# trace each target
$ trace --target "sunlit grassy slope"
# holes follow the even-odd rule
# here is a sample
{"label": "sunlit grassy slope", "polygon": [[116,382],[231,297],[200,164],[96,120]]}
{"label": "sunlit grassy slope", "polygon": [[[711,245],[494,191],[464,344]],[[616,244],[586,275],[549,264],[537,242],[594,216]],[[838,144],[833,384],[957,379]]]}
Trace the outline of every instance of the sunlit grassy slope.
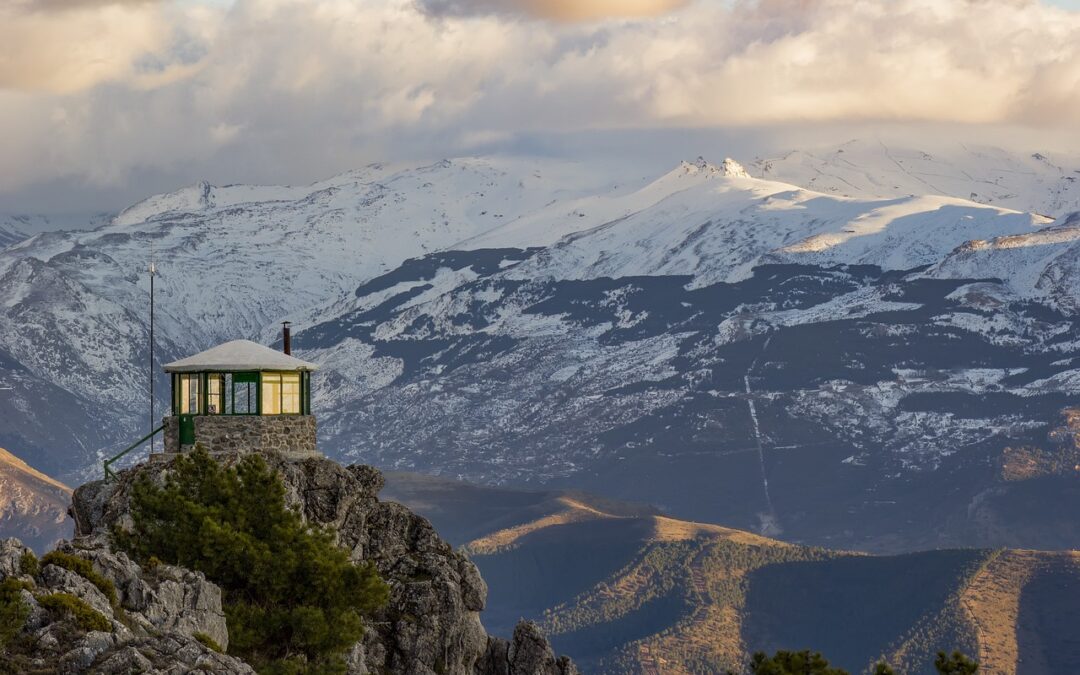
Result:
{"label": "sunlit grassy slope", "polygon": [[432,479],[392,475],[388,492],[395,498],[425,505],[436,524],[456,522],[457,538],[478,565],[491,590],[484,623],[495,632],[507,632],[520,616],[539,620],[559,650],[570,654],[592,673],[715,673],[743,662],[755,650],[814,648],[853,673],[864,672],[882,658],[906,673],[931,673],[933,655],[940,649],[961,649],[981,659],[984,673],[1080,673],[1080,647],[1070,629],[1080,617],[1080,554],[1005,550],[941,550],[893,556],[875,556],[792,545],[734,529],[664,517],[645,507],[593,500],[587,495],[480,488]]}

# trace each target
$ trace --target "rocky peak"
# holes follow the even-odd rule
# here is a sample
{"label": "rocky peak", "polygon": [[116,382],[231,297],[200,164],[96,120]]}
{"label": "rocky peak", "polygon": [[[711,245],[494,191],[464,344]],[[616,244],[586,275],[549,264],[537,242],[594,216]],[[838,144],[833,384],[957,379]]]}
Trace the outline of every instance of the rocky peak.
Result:
{"label": "rocky peak", "polygon": [[702,156],[693,161],[683,161],[680,168],[684,174],[703,175],[707,177],[719,176],[737,178],[750,178],[751,176],[740,163],[731,158],[725,158],[719,166],[708,161]]}
{"label": "rocky peak", "polygon": [[[556,656],[536,625],[521,623],[509,641],[487,635],[479,617],[488,591],[474,564],[439,537],[429,522],[400,504],[378,500],[384,477],[375,469],[363,465],[344,466],[319,457],[295,460],[267,453],[266,462],[283,478],[287,500],[311,524],[330,529],[355,561],[372,561],[391,588],[391,597],[349,656],[349,673],[396,673],[415,675],[571,675],[577,672],[571,661]],[[79,663],[102,672],[129,672],[103,667],[114,659],[126,665],[151,641],[156,640],[151,651],[159,656],[197,648],[194,633],[207,634],[224,647],[229,639],[221,611],[221,590],[197,573],[161,565],[150,573],[108,546],[109,531],[131,526],[129,507],[132,487],[142,476],[161,484],[168,475],[170,461],[159,457],[121,473],[115,481],[90,483],[75,490],[71,511],[76,524],[75,543],[62,545],[93,562],[94,569],[114,583],[120,601],[136,629],[117,629],[95,649],[88,652],[80,642],[61,645],[45,659],[75,658],[72,650],[80,650]],[[92,584],[80,583],[71,572],[49,574],[50,582],[71,592],[107,615],[108,603],[95,596]],[[232,660],[213,672],[248,672],[244,663],[204,649],[183,662],[187,668],[210,656]],[[19,554],[0,555],[0,578],[15,571]],[[214,458],[231,465],[241,460],[241,453],[219,453]]]}
{"label": "rocky peak", "polygon": [[732,158],[725,158],[720,167],[720,171],[726,176],[740,178],[750,178],[751,176],[741,164]]}

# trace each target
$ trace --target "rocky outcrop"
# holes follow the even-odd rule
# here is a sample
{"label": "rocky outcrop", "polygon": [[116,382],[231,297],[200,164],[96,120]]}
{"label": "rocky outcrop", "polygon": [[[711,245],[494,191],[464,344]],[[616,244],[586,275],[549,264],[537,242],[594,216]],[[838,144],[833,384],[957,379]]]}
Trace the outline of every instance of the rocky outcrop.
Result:
{"label": "rocky outcrop", "polygon": [[572,662],[566,657],[556,657],[546,638],[535,623],[522,621],[516,628],[512,640],[508,641],[497,638],[491,638],[481,663],[477,666],[477,671],[490,675],[576,675],[578,671]]}
{"label": "rocky outcrop", "polygon": [[[533,624],[522,623],[511,642],[488,636],[479,619],[488,591],[474,564],[440,538],[428,521],[399,504],[377,500],[384,481],[381,474],[371,467],[356,465],[345,467],[324,458],[291,459],[268,453],[265,460],[283,478],[287,499],[309,523],[331,530],[356,562],[372,561],[391,588],[390,602],[372,619],[362,641],[355,646],[348,659],[350,673],[392,673],[404,675],[570,675],[577,672],[568,659],[557,659],[547,641]],[[120,474],[116,481],[90,483],[75,491],[71,510],[76,522],[76,541],[94,542],[94,555],[111,556],[131,570],[133,563],[121,554],[108,553],[106,539],[112,528],[130,526],[128,503],[132,486],[141,476],[163,483],[171,461],[160,457]],[[202,608],[199,632],[206,632],[222,645],[228,636],[209,632],[214,603],[189,580],[165,592],[160,583],[152,589],[159,599],[168,593],[174,604]],[[190,635],[192,627],[155,604],[139,605],[133,600],[126,600],[143,615],[155,617],[161,629]],[[143,598],[141,575],[115,575],[127,579],[124,598]],[[221,453],[214,456],[228,465],[240,461],[242,453]],[[94,567],[109,568],[110,563],[102,561]]]}
{"label": "rocky outcrop", "polygon": [[[229,674],[246,674],[254,672],[245,662],[217,652],[199,639],[209,638],[224,648],[228,637],[219,588],[205,579],[201,574],[163,564],[146,571],[122,553],[112,552],[100,536],[73,543],[62,543],[58,551],[90,562],[94,572],[112,586],[111,592],[75,571],[58,564],[45,564],[35,571],[25,564],[30,550],[13,538],[0,542],[0,579],[15,578],[21,583],[20,602],[27,607],[20,633],[5,652],[6,664],[18,671],[73,673],[183,673],[201,671]],[[50,602],[58,597],[82,607],[87,614],[102,623],[98,626],[83,626],[70,613]]]}

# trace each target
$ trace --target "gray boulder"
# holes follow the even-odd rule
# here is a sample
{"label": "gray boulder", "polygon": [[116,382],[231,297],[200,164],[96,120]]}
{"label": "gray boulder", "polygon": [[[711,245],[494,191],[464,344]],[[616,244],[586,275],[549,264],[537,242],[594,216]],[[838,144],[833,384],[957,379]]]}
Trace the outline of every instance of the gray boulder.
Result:
{"label": "gray boulder", "polygon": [[516,626],[512,640],[508,641],[498,638],[490,638],[483,658],[476,671],[485,675],[579,675],[576,666],[566,657],[557,657],[539,627],[534,622],[522,621]]}
{"label": "gray boulder", "polygon": [[[62,673],[185,673],[195,671],[254,674],[253,670],[240,660],[213,651],[193,637],[195,633],[205,633],[223,645],[229,638],[222,609],[220,589],[196,572],[163,565],[147,572],[124,554],[110,550],[104,537],[87,537],[74,544],[62,541],[57,550],[88,560],[98,574],[113,583],[117,592],[117,605],[90,580],[58,564],[45,564],[34,578],[23,574],[18,563],[26,549],[17,539],[0,542],[0,580],[14,575],[25,584],[19,599],[28,609],[17,651],[6,655],[11,668]],[[42,598],[59,593],[70,595],[110,622],[109,630],[84,631],[72,617],[44,608]]]}

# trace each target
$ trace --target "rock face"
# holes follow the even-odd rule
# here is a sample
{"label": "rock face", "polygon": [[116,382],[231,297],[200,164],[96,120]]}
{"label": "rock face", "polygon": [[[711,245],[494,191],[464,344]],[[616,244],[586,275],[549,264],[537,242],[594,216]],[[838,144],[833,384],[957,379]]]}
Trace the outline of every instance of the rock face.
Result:
{"label": "rock face", "polygon": [[[112,552],[102,537],[94,537],[62,544],[56,550],[90,562],[94,571],[114,586],[115,600],[90,580],[59,564],[44,564],[35,572],[23,563],[30,550],[15,539],[0,540],[0,579],[15,577],[22,582],[21,600],[28,610],[20,636],[9,647],[6,664],[23,671],[71,673],[182,673],[201,671],[228,674],[247,674],[255,672],[245,662],[214,651],[195,636],[207,637],[225,648],[229,638],[222,609],[220,589],[198,573],[162,564],[151,570],[143,569],[124,554]],[[83,630],[62,611],[49,608],[49,600],[69,595],[102,617],[109,630]]]}
{"label": "rock face", "polygon": [[[348,659],[350,673],[390,673],[406,675],[569,675],[578,672],[568,658],[557,659],[546,639],[533,624],[522,623],[510,642],[487,635],[479,619],[488,591],[474,564],[439,537],[428,521],[399,504],[379,501],[376,496],[383,485],[383,476],[371,467],[356,465],[345,467],[324,458],[289,459],[273,453],[264,455],[268,463],[283,478],[287,501],[298,509],[307,522],[335,531],[339,545],[350,551],[354,561],[372,561],[392,589],[389,602],[371,622],[362,641],[355,646]],[[76,522],[76,541],[94,542],[99,556],[111,556],[129,567],[135,564],[121,554],[108,553],[105,537],[114,526],[129,526],[128,506],[132,484],[142,475],[160,483],[168,475],[169,459],[160,457],[121,473],[116,481],[91,483],[76,490],[71,510]],[[215,607],[220,611],[220,591],[216,596],[217,605],[210,599],[213,593],[194,584],[196,578],[213,587],[197,575],[164,591],[155,586],[156,598],[170,593],[171,607],[199,608],[202,613],[191,615],[198,628],[183,621],[190,609],[176,615],[159,608],[151,613],[161,630],[206,632],[223,646],[227,640],[211,621]],[[139,598],[148,595],[130,574],[124,597]],[[229,465],[240,460],[242,453],[215,453],[215,458]]]}
{"label": "rock face", "polygon": [[566,675],[577,672],[576,667],[567,657],[556,657],[547,640],[535,623],[522,621],[515,629],[512,641],[508,642],[497,638],[491,639],[483,659],[476,670],[491,675]]}

